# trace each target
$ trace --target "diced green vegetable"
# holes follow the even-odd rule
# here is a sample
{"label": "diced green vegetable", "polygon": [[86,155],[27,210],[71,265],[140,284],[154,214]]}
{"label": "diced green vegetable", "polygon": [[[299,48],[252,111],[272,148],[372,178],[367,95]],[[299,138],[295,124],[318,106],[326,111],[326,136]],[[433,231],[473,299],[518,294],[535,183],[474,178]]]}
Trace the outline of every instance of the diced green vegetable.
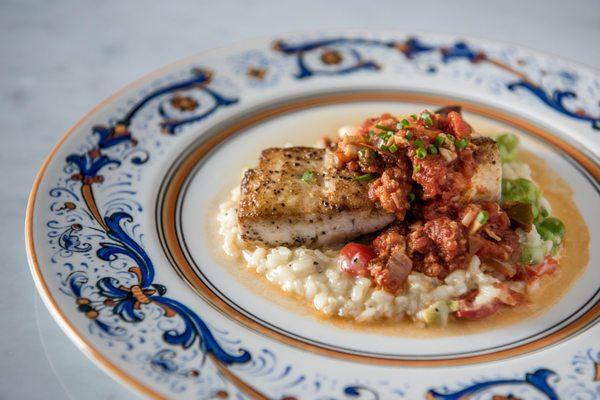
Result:
{"label": "diced green vegetable", "polygon": [[421,166],[420,164],[416,164],[415,166],[414,164],[414,172],[417,173],[421,170]]}
{"label": "diced green vegetable", "polygon": [[395,153],[398,149],[397,145],[394,142],[393,144],[388,147],[388,148],[391,153]]}
{"label": "diced green vegetable", "polygon": [[542,261],[546,255],[546,250],[544,246],[537,246],[533,247],[529,246],[521,246],[521,252],[520,263],[525,264],[536,264]]}
{"label": "diced green vegetable", "polygon": [[432,145],[429,145],[427,149],[430,154],[434,155],[438,153],[438,151],[437,147],[436,147]]}
{"label": "diced green vegetable", "polygon": [[510,162],[516,160],[518,154],[518,150],[519,140],[517,136],[513,134],[507,133],[508,134],[503,134],[497,137],[496,140],[501,158],[502,162]]}
{"label": "diced green vegetable", "polygon": [[410,131],[409,130],[406,134],[406,138],[407,140],[411,140],[413,137],[413,133]]}
{"label": "diced green vegetable", "polygon": [[424,140],[418,139],[414,141],[415,146],[420,147],[424,147],[425,145],[423,141]]}
{"label": "diced green vegetable", "polygon": [[420,319],[428,325],[443,325],[447,324],[448,316],[450,313],[458,310],[458,301],[454,300],[448,301],[444,300],[440,300],[435,302],[431,305],[417,314],[418,318]]}
{"label": "diced green vegetable", "polygon": [[416,150],[416,156],[421,159],[424,159],[427,155],[427,151],[422,147],[421,147]]}

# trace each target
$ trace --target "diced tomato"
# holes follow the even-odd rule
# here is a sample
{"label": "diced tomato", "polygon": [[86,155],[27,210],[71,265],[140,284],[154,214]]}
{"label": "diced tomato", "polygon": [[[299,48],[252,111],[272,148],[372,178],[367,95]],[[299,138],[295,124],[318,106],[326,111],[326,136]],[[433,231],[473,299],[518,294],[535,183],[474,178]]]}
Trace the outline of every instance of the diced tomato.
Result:
{"label": "diced tomato", "polygon": [[476,308],[471,308],[466,303],[460,302],[459,309],[456,313],[456,316],[460,318],[471,319],[480,319],[491,315],[498,311],[502,305],[502,302],[497,298],[483,305]]}
{"label": "diced tomato", "polygon": [[365,276],[369,274],[368,269],[369,261],[376,257],[376,255],[372,248],[358,243],[348,243],[340,250],[340,263],[342,270],[351,274]]}
{"label": "diced tomato", "polygon": [[469,138],[472,130],[470,126],[465,122],[460,114],[452,110],[448,115],[450,131],[459,139],[464,138]]}
{"label": "diced tomato", "polygon": [[497,297],[495,297],[486,303],[475,307],[473,303],[479,291],[476,290],[469,292],[461,297],[459,301],[459,308],[456,313],[456,317],[468,319],[479,319],[490,316],[498,311],[503,305],[514,306],[518,304],[522,299],[521,294],[511,289],[506,284],[501,283],[494,285],[500,290]]}
{"label": "diced tomato", "polygon": [[546,257],[542,262],[534,266],[524,265],[519,265],[517,269],[517,274],[510,279],[513,280],[519,280],[524,281],[529,284],[531,284],[537,281],[542,277],[546,275],[550,275],[554,273],[557,269],[559,264],[556,260],[550,257]]}
{"label": "diced tomato", "polygon": [[542,262],[534,267],[533,268],[536,276],[539,277],[545,275],[554,273],[558,267],[558,262],[554,259],[550,257],[546,257],[543,262]]}

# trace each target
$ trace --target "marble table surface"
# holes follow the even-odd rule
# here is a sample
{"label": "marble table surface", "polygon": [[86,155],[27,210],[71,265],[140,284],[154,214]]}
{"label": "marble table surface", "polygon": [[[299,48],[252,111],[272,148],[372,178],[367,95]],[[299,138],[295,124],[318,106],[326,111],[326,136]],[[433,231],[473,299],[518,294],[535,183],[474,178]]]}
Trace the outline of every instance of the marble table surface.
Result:
{"label": "marble table surface", "polygon": [[345,27],[447,32],[513,42],[570,58],[600,69],[598,42],[600,38],[600,0],[553,1],[543,0],[464,1],[332,1],[192,1],[162,2],[103,0],[53,1],[0,0],[0,189],[1,193],[0,216],[4,229],[0,230],[0,327],[0,399],[129,399],[138,397],[118,384],[86,358],[65,336],[49,314],[36,293],[26,260],[23,236],[23,228],[26,200],[37,169],[53,145],[68,127],[94,105],[128,82],[165,64],[190,54],[255,36],[275,35],[290,31]]}

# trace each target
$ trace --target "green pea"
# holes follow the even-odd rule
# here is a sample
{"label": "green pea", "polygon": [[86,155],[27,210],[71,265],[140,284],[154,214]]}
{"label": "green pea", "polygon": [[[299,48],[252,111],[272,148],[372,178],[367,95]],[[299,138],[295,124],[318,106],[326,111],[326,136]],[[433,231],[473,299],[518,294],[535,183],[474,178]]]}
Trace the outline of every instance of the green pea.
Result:
{"label": "green pea", "polygon": [[519,140],[516,135],[507,133],[508,134],[503,134],[497,137],[496,140],[500,154],[502,162],[510,162],[516,159],[518,154],[518,150]]}
{"label": "green pea", "polygon": [[552,217],[546,218],[536,226],[537,230],[541,237],[545,240],[551,240],[555,244],[559,244],[562,240],[564,236],[565,231],[565,227],[562,221],[556,218]]}
{"label": "green pea", "polygon": [[502,202],[520,202],[535,205],[538,203],[540,194],[539,190],[533,182],[523,178],[519,178],[515,180],[502,180]]}

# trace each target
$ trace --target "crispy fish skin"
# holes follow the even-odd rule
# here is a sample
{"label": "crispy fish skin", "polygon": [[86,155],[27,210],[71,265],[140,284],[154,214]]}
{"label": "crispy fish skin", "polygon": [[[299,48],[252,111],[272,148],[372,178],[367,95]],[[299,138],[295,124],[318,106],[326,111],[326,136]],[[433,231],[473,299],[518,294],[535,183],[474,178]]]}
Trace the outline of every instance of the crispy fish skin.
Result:
{"label": "crispy fish skin", "polygon": [[[292,147],[290,148],[272,148],[264,150],[261,155],[258,168],[246,171],[241,186],[241,198],[238,210],[238,222],[243,240],[252,243],[273,246],[297,246],[301,245],[313,247],[349,240],[358,236],[382,229],[394,220],[394,215],[383,210],[368,199],[368,183],[354,180],[351,172],[330,167],[328,150],[305,147]],[[308,183],[301,178],[307,170],[313,172],[313,179]]]}
{"label": "crispy fish skin", "polygon": [[487,201],[496,202],[500,201],[501,194],[502,166],[500,155],[496,142],[492,139],[488,137],[472,137],[472,142],[477,146],[474,152],[474,156],[476,164],[476,169],[471,179],[471,184],[469,189],[464,193],[463,202],[485,202]]}

